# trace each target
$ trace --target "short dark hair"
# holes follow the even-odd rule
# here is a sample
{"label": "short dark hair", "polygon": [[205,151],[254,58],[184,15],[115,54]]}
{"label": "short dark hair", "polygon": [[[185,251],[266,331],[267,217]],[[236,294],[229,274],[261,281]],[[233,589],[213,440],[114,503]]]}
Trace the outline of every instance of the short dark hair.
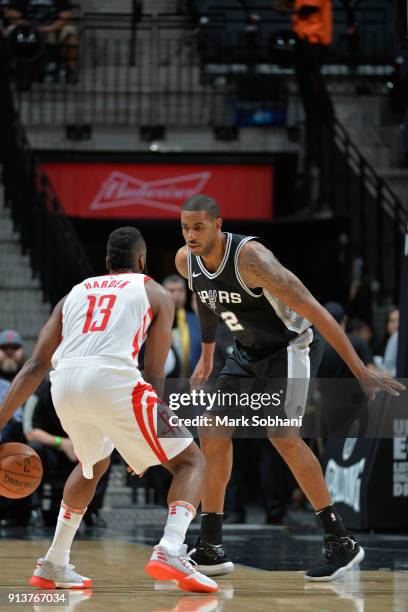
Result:
{"label": "short dark hair", "polygon": [[324,304],[324,308],[329,312],[338,323],[342,323],[344,320],[345,316],[345,312],[343,306],[339,303],[334,301],[330,301]]}
{"label": "short dark hair", "polygon": [[183,211],[203,211],[208,213],[211,217],[216,218],[220,217],[220,212],[219,207],[216,201],[212,198],[204,194],[197,194],[188,199],[182,206],[181,209]]}
{"label": "short dark hair", "polygon": [[350,333],[359,332],[365,327],[370,327],[369,323],[362,319],[356,317],[349,320],[347,327],[347,331]]}
{"label": "short dark hair", "polygon": [[134,264],[134,254],[146,248],[144,239],[140,231],[134,227],[125,226],[115,229],[109,236],[107,244],[107,255],[109,258],[109,262],[111,270],[126,269],[132,269]]}

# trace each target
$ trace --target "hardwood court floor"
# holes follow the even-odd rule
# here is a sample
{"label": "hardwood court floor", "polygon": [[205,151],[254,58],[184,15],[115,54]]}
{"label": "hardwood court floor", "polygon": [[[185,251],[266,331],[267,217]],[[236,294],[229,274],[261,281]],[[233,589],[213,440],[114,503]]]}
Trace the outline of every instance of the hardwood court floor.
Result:
{"label": "hardwood court floor", "polygon": [[[15,610],[74,611],[120,612],[124,611],[157,612],[232,612],[272,611],[277,612],[290,610],[304,612],[408,612],[408,571],[369,570],[349,572],[345,578],[333,583],[310,583],[304,581],[302,571],[268,571],[240,566],[228,577],[219,579],[220,593],[212,595],[202,595],[186,594],[177,590],[173,583],[155,583],[142,571],[150,553],[150,547],[120,540],[107,538],[95,540],[80,540],[74,543],[72,561],[80,572],[94,580],[94,586],[90,591],[70,593],[70,607],[20,606]],[[3,539],[0,543],[0,611],[12,610],[4,598],[6,593],[12,593],[33,591],[27,584],[27,580],[31,575],[35,560],[46,552],[50,540],[37,539],[33,540]]]}

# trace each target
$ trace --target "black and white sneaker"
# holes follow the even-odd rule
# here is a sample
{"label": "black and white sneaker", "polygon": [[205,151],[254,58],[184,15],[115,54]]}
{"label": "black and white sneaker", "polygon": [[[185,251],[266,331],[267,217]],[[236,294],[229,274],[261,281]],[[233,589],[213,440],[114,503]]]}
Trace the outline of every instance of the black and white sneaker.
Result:
{"label": "black and white sneaker", "polygon": [[234,569],[234,565],[230,560],[226,554],[223,545],[214,545],[207,543],[200,538],[199,538],[194,548],[189,552],[189,556],[197,565],[197,570],[207,576],[216,576],[230,574]]}
{"label": "black and white sneaker", "polygon": [[335,537],[331,536],[325,537],[322,553],[322,558],[319,564],[306,572],[304,576],[306,580],[315,581],[330,581],[342,578],[346,572],[354,566],[362,562],[365,554],[363,549],[351,534],[344,537]]}

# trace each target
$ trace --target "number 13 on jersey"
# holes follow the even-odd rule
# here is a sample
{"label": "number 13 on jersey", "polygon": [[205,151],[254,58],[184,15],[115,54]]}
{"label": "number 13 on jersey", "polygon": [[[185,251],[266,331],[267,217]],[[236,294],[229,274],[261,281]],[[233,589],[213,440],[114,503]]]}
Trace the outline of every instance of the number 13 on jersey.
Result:
{"label": "number 13 on jersey", "polygon": [[103,295],[99,296],[91,295],[86,295],[89,303],[84,326],[82,332],[84,334],[91,332],[97,332],[104,331],[108,324],[114,304],[116,300],[116,295]]}

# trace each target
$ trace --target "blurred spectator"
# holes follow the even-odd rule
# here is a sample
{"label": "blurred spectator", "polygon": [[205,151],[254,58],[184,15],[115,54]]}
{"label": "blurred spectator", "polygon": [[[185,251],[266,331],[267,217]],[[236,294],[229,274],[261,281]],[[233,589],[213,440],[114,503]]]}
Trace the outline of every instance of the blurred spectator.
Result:
{"label": "blurred spectator", "polygon": [[[4,379],[0,378],[0,403],[1,403],[6,393],[10,383]],[[0,432],[1,436],[0,438],[0,442],[5,442],[11,439],[10,433],[10,429],[9,431],[6,424],[6,427]]]}
{"label": "blurred spectator", "polygon": [[[318,371],[318,388],[321,396],[319,409],[322,434],[324,438],[336,435],[346,437],[352,424],[358,422],[360,436],[365,430],[368,418],[368,405],[359,385],[353,374],[335,350],[325,339],[321,338],[324,349],[322,361]],[[347,333],[348,337],[355,351],[366,366],[375,368],[371,351],[366,341],[367,332],[361,334],[357,333]],[[337,322],[345,329],[346,325],[346,318],[343,306],[336,302],[328,302],[324,306]],[[359,324],[351,329],[365,329]],[[348,383],[341,383],[341,379],[350,379]],[[362,321],[364,326],[370,327]],[[330,381],[326,379],[340,379]]]}
{"label": "blurred spectator", "polygon": [[[39,455],[43,464],[44,474],[42,484],[33,495],[33,509],[40,510],[43,504],[42,512],[44,524],[52,527],[56,522],[60,506],[60,502],[65,481],[78,461],[71,442],[63,428],[57,415],[52,401],[50,380],[46,379],[26,402],[23,421],[24,433],[30,445]],[[105,521],[99,517],[99,511],[102,507],[109,474],[109,469],[99,483],[95,495],[84,517],[84,521],[87,526],[93,526],[106,527]],[[46,501],[49,507],[42,503],[43,486],[45,482],[52,485],[51,499]]]}
{"label": "blurred spectator", "polygon": [[[353,318],[348,322],[346,327],[348,332],[349,336],[360,338],[362,339],[368,348],[371,342],[373,336],[373,332],[371,326],[365,321],[361,319],[357,318]],[[371,355],[371,364],[373,360]]]}
{"label": "blurred spectator", "polygon": [[398,331],[399,323],[399,309],[394,306],[392,306],[388,311],[386,320],[385,329],[382,337],[376,346],[374,352],[376,356],[384,356],[385,351],[388,341],[393,334]]}
{"label": "blurred spectator", "polygon": [[6,380],[2,379],[0,379],[0,403],[1,403],[9,386],[9,384]]}
{"label": "blurred spectator", "polygon": [[5,18],[9,24],[9,30],[14,26],[28,24],[35,26],[44,37],[47,45],[61,47],[62,60],[66,71],[65,80],[69,83],[78,83],[78,40],[77,29],[70,21],[72,17],[72,6],[70,0],[8,0],[4,10]]}
{"label": "blurred spectator", "polygon": [[5,330],[0,333],[0,374],[1,378],[11,381],[22,367],[25,361],[25,357],[22,338],[18,332],[14,330]]}
{"label": "blurred spectator", "polygon": [[[16,330],[3,330],[0,334],[0,400],[7,390],[10,383],[22,367],[26,359],[21,335]],[[8,500],[4,498],[0,498],[0,523],[2,527],[27,526],[30,519],[32,504],[32,495],[20,500]],[[6,425],[1,432],[1,443],[14,442],[27,443],[23,430],[23,407],[20,407]]]}
{"label": "blurred spectator", "polygon": [[[20,370],[26,360],[22,339],[20,334],[14,330],[3,330],[0,334],[0,381],[2,385],[3,396],[9,384]],[[13,416],[2,431],[2,442],[10,441],[21,442],[25,442],[22,426],[23,408],[20,407]]]}
{"label": "blurred spectator", "polygon": [[165,378],[178,378],[182,376],[181,362],[177,352],[173,346],[171,346],[166,360],[165,367]]}
{"label": "blurred spectator", "polygon": [[388,341],[385,349],[384,358],[384,368],[389,372],[391,376],[395,377],[396,375],[397,364],[398,346],[398,342],[399,334],[396,330],[390,337]]}
{"label": "blurred spectator", "polygon": [[381,369],[388,371],[392,376],[396,376],[398,345],[398,338],[399,320],[400,316],[399,309],[393,306],[388,311],[384,334],[382,338],[376,347],[374,359],[377,366]]}
{"label": "blurred spectator", "polygon": [[186,310],[187,294],[186,283],[184,279],[175,274],[167,277],[163,280],[162,285],[171,295],[174,301],[175,307],[175,317],[173,327],[173,339],[172,348],[176,352],[180,362],[180,367],[178,376],[182,378],[189,378],[193,371],[200,356],[201,350],[200,325],[197,315],[193,312]]}
{"label": "blurred spectator", "polygon": [[[365,322],[358,319],[350,321],[347,335],[355,351],[366,366],[370,365],[374,366],[373,356],[368,344],[367,338],[370,339],[372,334],[371,329]],[[324,348],[322,361],[318,373],[318,378],[353,378],[353,375],[346,364],[331,345],[323,338],[321,338]],[[337,322],[345,329],[346,327],[346,318],[344,309],[342,305],[336,302],[328,302],[324,306]]]}
{"label": "blurred spectator", "polygon": [[355,318],[364,319],[371,327],[373,322],[373,305],[375,301],[378,288],[378,284],[372,274],[367,271],[365,261],[360,257],[355,257],[352,262],[351,271],[351,281],[349,290],[348,301],[346,309],[346,313],[349,320]]}

